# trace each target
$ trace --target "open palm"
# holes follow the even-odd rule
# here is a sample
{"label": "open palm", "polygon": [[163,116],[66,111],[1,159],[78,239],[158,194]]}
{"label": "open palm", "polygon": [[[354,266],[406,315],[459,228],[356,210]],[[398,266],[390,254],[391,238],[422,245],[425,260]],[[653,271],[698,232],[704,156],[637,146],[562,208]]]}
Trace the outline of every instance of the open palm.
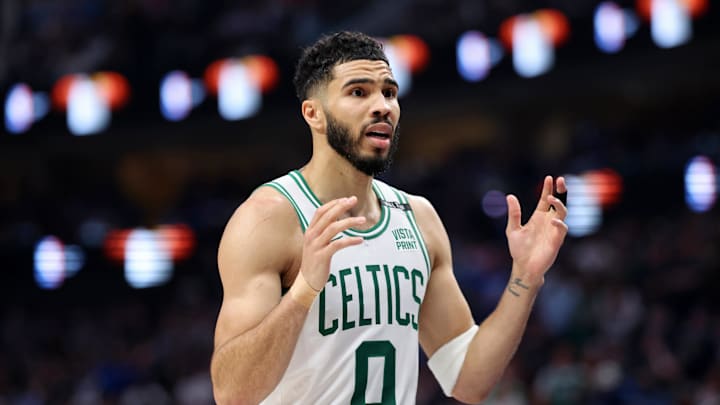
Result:
{"label": "open palm", "polygon": [[[508,211],[508,221],[506,231],[510,253],[514,262],[514,267],[521,269],[526,276],[537,280],[542,279],[555,260],[567,233],[567,226],[563,221],[567,215],[567,208],[560,200],[553,195],[554,182],[552,176],[547,176],[544,180],[543,187],[539,201],[535,210],[531,217],[525,225],[521,225],[521,209],[518,199],[513,195],[507,195]],[[564,194],[567,190],[564,178],[560,177],[557,180],[557,191]]]}

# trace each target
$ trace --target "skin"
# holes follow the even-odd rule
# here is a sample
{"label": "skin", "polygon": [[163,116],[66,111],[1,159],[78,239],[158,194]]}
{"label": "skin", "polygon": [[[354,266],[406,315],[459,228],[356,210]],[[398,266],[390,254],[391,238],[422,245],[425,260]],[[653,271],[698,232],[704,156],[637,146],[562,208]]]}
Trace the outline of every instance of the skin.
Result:
{"label": "skin", "polygon": [[[360,172],[328,145],[326,135],[328,113],[348,130],[358,141],[356,153],[363,157],[387,157],[388,149],[376,147],[363,133],[380,116],[396,127],[400,117],[397,89],[388,66],[382,61],[359,60],[335,65],[332,79],[302,103],[302,114],[313,135],[313,155],[301,172],[318,197],[323,203],[303,235],[291,204],[273,189],[265,187],[258,189],[239,207],[228,222],[219,247],[218,261],[224,296],[215,331],[215,350],[211,365],[211,374],[216,401],[220,404],[254,404],[266,397],[279,382],[289,363],[310,304],[328,278],[330,259],[339,249],[362,242],[362,238],[342,238],[331,242],[333,235],[348,228],[369,229],[380,219],[380,206],[371,188],[372,177]],[[485,399],[506,368],[520,341],[535,298],[568,230],[563,221],[567,214],[566,208],[551,192],[566,192],[565,180],[547,176],[534,214],[525,225],[521,224],[521,208],[516,196],[508,195],[508,221],[506,233],[513,264],[508,286],[497,307],[482,323],[471,343],[453,393],[456,399],[469,403],[478,403]],[[419,338],[421,346],[428,356],[476,323],[453,274],[450,243],[442,222],[430,203],[420,196],[408,196],[428,248],[432,270],[420,311]],[[281,295],[282,287],[290,288],[290,294]],[[255,367],[261,361],[263,368]]]}

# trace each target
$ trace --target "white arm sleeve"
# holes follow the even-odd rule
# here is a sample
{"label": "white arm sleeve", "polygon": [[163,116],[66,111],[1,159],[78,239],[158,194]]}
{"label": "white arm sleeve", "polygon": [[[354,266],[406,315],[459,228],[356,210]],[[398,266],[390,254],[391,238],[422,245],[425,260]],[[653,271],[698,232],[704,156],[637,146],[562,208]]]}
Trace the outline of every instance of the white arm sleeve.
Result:
{"label": "white arm sleeve", "polygon": [[478,329],[478,325],[474,325],[466,331],[452,339],[438,349],[428,361],[428,366],[432,372],[447,397],[451,397],[462,367],[468,348]]}

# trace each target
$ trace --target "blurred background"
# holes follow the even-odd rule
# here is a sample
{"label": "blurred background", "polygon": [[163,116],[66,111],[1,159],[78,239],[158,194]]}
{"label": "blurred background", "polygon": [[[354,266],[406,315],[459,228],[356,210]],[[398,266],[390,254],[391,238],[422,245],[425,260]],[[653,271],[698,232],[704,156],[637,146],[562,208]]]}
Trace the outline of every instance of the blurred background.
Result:
{"label": "blurred background", "polygon": [[[220,235],[233,210],[260,184],[305,164],[311,152],[310,134],[301,118],[290,80],[301,49],[325,33],[343,29],[360,30],[383,40],[402,89],[402,141],[394,166],[381,178],[409,192],[424,195],[435,205],[451,237],[457,277],[478,321],[491,311],[506,286],[510,265],[505,238],[505,193],[517,193],[527,214],[535,204],[543,175],[567,175],[570,234],[538,300],[519,351],[488,404],[720,404],[720,248],[717,165],[720,161],[720,37],[718,4],[709,0],[590,1],[586,0],[420,0],[372,1],[280,0],[256,1],[138,0],[0,0],[0,96],[3,102],[0,160],[0,404],[212,404],[208,369],[215,320],[222,295],[215,259]],[[417,404],[455,404],[444,397],[422,361]]]}

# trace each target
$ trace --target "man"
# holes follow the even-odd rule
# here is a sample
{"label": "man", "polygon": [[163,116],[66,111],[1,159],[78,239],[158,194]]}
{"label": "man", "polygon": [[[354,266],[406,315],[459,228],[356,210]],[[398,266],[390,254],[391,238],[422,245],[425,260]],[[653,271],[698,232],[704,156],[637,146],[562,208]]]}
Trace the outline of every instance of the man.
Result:
{"label": "man", "polygon": [[298,64],[295,80],[303,117],[312,132],[313,154],[307,165],[257,189],[236,211],[228,223],[220,243],[218,261],[225,294],[218,318],[211,372],[215,396],[218,404],[411,404],[415,402],[418,368],[418,341],[430,360],[429,365],[445,393],[465,402],[476,403],[484,399],[501,376],[521,339],[534,299],[566,235],[566,207],[553,194],[553,188],[565,193],[565,180],[546,177],[538,206],[528,223],[522,226],[519,202],[515,196],[507,196],[509,212],[507,235],[513,263],[509,284],[495,311],[477,327],[453,274],[449,239],[436,212],[426,199],[404,193],[372,178],[387,167],[398,140],[399,108],[396,83],[380,43],[362,34],[343,32],[322,38],[304,52]]}

